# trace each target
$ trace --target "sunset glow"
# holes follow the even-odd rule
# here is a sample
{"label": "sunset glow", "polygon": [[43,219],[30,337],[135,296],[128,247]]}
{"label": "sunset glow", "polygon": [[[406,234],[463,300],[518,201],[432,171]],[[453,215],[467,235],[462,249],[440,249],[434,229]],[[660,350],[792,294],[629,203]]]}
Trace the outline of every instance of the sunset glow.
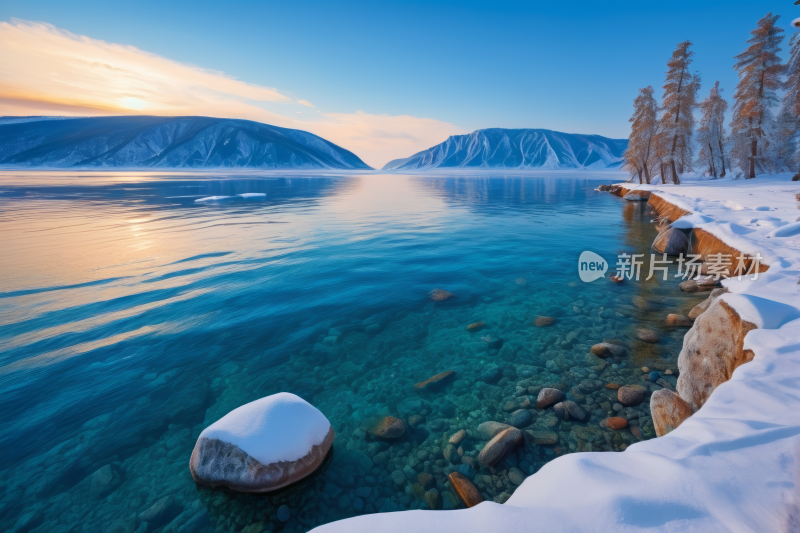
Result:
{"label": "sunset glow", "polygon": [[[450,135],[464,133],[459,127],[438,120],[408,116],[394,116],[363,113],[314,112],[314,103],[301,99],[295,99],[274,88],[251,84],[219,72],[179,62],[126,45],[107,42],[72,33],[46,23],[13,20],[0,24],[0,115],[59,115],[76,116],[146,114],[170,116],[191,115],[248,119],[273,125],[310,131],[356,153],[372,166],[381,166],[389,160],[407,156],[444,140]],[[287,107],[284,115],[263,109],[262,103],[276,103]],[[310,110],[313,120],[301,120],[286,115],[296,115],[296,110]]]}

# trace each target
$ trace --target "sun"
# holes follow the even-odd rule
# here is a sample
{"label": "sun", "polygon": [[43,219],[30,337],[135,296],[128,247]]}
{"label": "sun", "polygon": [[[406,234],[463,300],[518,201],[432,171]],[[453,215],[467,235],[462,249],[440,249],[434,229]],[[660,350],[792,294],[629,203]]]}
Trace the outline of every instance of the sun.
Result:
{"label": "sun", "polygon": [[147,107],[147,103],[143,100],[139,98],[131,97],[124,97],[120,99],[120,105],[122,108],[134,110],[142,110]]}

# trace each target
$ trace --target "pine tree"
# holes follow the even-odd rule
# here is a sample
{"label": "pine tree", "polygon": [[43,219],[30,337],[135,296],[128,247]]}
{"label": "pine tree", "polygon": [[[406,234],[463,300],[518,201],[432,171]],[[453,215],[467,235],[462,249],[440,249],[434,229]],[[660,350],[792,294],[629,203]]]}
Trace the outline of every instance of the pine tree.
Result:
{"label": "pine tree", "polygon": [[674,184],[680,184],[680,173],[691,168],[693,151],[692,136],[694,125],[693,113],[697,105],[696,99],[700,86],[700,79],[698,75],[692,75],[689,70],[694,52],[689,49],[693,45],[689,40],[678,44],[667,64],[668,68],[664,86],[663,105],[664,113],[661,119],[661,129],[663,133],[660,139],[662,144],[660,150],[668,167],[662,171],[662,182],[666,183],[664,172],[670,172]]}
{"label": "pine tree", "polygon": [[655,90],[651,86],[639,90],[639,94],[634,101],[634,113],[629,120],[632,124],[628,147],[624,154],[627,169],[638,174],[639,183],[642,183],[642,174],[647,184],[651,183],[651,174],[650,169],[653,164],[656,138],[659,129],[658,112],[658,105],[653,95]]}
{"label": "pine tree", "polygon": [[[800,33],[795,33],[790,40],[791,55],[786,68],[787,78],[784,86],[786,92],[783,98],[781,114],[779,118],[778,130],[782,135],[782,155],[787,166],[797,168],[798,160],[797,153],[798,121],[800,121]],[[800,180],[800,172],[794,177]],[[790,149],[790,144],[794,149]]]}
{"label": "pine tree", "polygon": [[773,139],[770,143],[767,155],[768,160],[772,162],[775,170],[791,170],[797,168],[797,152],[798,128],[799,120],[792,110],[790,105],[783,104],[778,115],[772,135]]}
{"label": "pine tree", "polygon": [[714,178],[726,176],[725,156],[723,146],[725,141],[724,116],[728,106],[727,102],[720,95],[719,82],[716,82],[708,97],[701,102],[699,106],[702,113],[697,141],[700,147],[700,152],[698,156],[698,164],[708,164],[710,173]]}
{"label": "pine tree", "polygon": [[736,61],[735,68],[740,78],[734,95],[733,118],[731,125],[732,148],[731,157],[743,171],[747,172],[749,178],[754,178],[757,171],[764,172],[771,169],[769,157],[769,134],[773,132],[775,126],[771,108],[779,102],[775,91],[782,86],[781,78],[784,68],[778,55],[783,38],[782,34],[783,30],[775,25],[779,17],[770,13],[758,21],[756,29],[751,32],[752,37],[747,41],[750,45],[745,51],[735,57]]}

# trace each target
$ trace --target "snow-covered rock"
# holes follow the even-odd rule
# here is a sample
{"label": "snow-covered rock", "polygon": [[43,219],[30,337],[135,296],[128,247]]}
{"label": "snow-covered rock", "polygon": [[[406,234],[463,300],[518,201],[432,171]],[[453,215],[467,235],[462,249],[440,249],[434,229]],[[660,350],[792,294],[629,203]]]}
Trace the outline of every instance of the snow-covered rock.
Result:
{"label": "snow-covered rock", "polygon": [[190,460],[191,473],[196,482],[212,486],[222,485],[241,492],[267,492],[286,486],[307,476],[322,464],[333,442],[335,433],[326,417],[316,408],[298,396],[288,393],[279,393],[246,404],[232,411],[207,428],[200,434]]}
{"label": "snow-covered rock", "polygon": [[622,163],[622,155],[627,146],[627,139],[611,139],[596,135],[569,134],[542,129],[511,129],[491,128],[476,131],[466,135],[451,136],[444,142],[407,158],[394,160],[386,164],[382,169],[417,170],[427,170],[435,168],[514,169],[592,169],[619,168]]}

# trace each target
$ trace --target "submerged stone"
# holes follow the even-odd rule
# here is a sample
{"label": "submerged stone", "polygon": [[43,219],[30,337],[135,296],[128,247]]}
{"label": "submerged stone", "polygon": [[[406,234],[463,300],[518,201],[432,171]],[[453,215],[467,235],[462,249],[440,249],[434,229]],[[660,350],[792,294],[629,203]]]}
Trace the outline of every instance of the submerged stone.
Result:
{"label": "submerged stone", "polygon": [[600,422],[600,427],[604,429],[619,430],[626,428],[628,426],[628,422],[625,418],[619,417],[610,417],[605,419]]}
{"label": "submerged stone", "polygon": [[477,432],[480,438],[484,440],[490,440],[499,433],[510,427],[510,425],[492,421],[488,421],[480,424],[477,428]]}
{"label": "submerged stone", "polygon": [[632,385],[630,386],[624,386],[618,389],[618,401],[624,406],[634,406],[638,405],[643,401],[644,395],[644,388],[637,385]]}
{"label": "submerged stone", "polygon": [[510,414],[507,418],[506,421],[509,425],[518,428],[522,428],[530,425],[532,420],[532,416],[530,412],[524,409],[518,409]]}
{"label": "submerged stone", "polygon": [[606,358],[611,356],[616,357],[623,357],[626,353],[626,349],[622,346],[615,344],[604,342],[592,346],[590,350],[593,354],[599,357]]}
{"label": "submerged stone", "polygon": [[675,314],[668,314],[666,320],[666,324],[670,326],[679,327],[692,327],[694,321],[689,317],[683,315]]}
{"label": "submerged stone", "polygon": [[485,467],[495,466],[505,455],[523,444],[524,440],[521,432],[519,429],[511,427],[502,431],[489,441],[481,451],[478,457],[479,462]]}
{"label": "submerged stone", "polygon": [[443,372],[415,385],[415,389],[422,391],[432,390],[444,385],[450,381],[455,377],[455,371],[450,370]]}
{"label": "submerged stone", "polygon": [[368,432],[374,436],[379,438],[390,439],[396,439],[402,436],[405,432],[405,426],[402,420],[391,416],[386,416],[376,420],[368,420]]}
{"label": "submerged stone", "polygon": [[429,294],[429,296],[432,300],[436,302],[445,301],[453,297],[453,294],[441,289],[436,288],[432,290]]}
{"label": "submerged stone", "polygon": [[660,339],[658,334],[654,331],[647,328],[639,328],[636,333],[639,340],[649,343],[657,343]]}
{"label": "submerged stone", "polygon": [[565,394],[561,391],[557,389],[548,387],[542,389],[537,396],[536,407],[540,410],[561,401],[565,398]]}

